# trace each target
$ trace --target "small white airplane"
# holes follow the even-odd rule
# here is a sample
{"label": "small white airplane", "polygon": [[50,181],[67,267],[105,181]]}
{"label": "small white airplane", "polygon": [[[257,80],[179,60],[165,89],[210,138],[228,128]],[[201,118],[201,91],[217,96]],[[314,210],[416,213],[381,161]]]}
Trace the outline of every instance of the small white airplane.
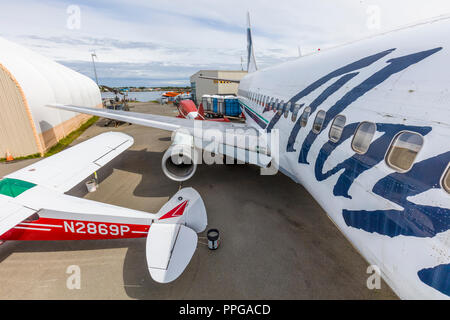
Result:
{"label": "small white airplane", "polygon": [[[177,146],[185,145],[184,156],[193,160],[191,150],[203,149],[244,160],[256,155],[258,161],[252,162],[264,167],[271,163],[279,167],[280,171],[305,187],[323,208],[336,225],[369,263],[378,267],[384,279],[400,298],[419,299],[450,299],[450,106],[450,75],[447,66],[450,60],[450,17],[441,17],[430,21],[309,55],[263,70],[256,70],[250,24],[247,29],[249,74],[240,81],[238,93],[239,102],[246,117],[246,124],[202,122],[203,131],[195,130],[195,126],[201,121],[127,112],[54,104],[55,108],[89,114],[177,132],[172,145],[163,157],[162,166],[167,176],[180,182],[189,178],[195,173],[196,162],[174,161],[170,155]],[[246,145],[242,140],[262,137],[265,133],[272,137],[276,131],[280,135],[277,145]],[[235,133],[226,135],[228,129]],[[234,80],[209,78],[215,80]]]}
{"label": "small white airplane", "polygon": [[205,230],[207,223],[206,211],[202,199],[193,188],[182,188],[155,214],[125,208],[71,196],[65,193],[97,171],[128,148],[134,143],[133,138],[125,134],[116,132],[104,133],[8,175],[0,180],[0,241],[19,240],[86,240],[136,238],[147,237],[146,248],[146,255],[148,267],[151,276],[156,282],[165,283],[173,281],[182,273],[188,264],[197,246],[197,233]]}

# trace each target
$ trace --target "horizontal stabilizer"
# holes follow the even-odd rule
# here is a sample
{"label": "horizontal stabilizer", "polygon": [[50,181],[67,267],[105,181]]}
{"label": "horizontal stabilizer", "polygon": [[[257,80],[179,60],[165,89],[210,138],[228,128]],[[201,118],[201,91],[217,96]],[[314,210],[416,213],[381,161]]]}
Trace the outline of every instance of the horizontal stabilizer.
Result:
{"label": "horizontal stabilizer", "polygon": [[153,223],[148,234],[146,246],[146,255],[148,268],[151,276],[156,282],[163,283],[168,283],[178,278],[188,265],[196,249],[198,239],[194,230],[179,224],[169,224]]}

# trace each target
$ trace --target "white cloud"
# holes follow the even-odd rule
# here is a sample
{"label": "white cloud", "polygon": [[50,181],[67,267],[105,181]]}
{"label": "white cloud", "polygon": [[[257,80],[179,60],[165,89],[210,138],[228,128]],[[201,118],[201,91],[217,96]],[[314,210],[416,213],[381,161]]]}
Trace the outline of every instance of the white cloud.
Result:
{"label": "white cloud", "polygon": [[[250,9],[252,22],[256,57],[261,68],[298,56],[298,45],[304,53],[365,37],[376,32],[382,32],[404,25],[450,12],[450,2],[443,0],[392,0],[342,0],[338,1],[326,0],[307,1],[231,0],[225,1],[197,0],[193,1],[175,0],[168,1],[158,0],[147,1],[133,0],[62,1],[48,0],[40,1],[18,0],[3,3],[0,15],[0,35],[27,46],[49,57],[67,64],[77,65],[81,72],[89,73],[90,51],[95,50],[99,59],[99,77],[107,78],[135,76],[141,78],[173,80],[178,83],[183,76],[188,83],[189,72],[202,68],[240,68],[240,58],[245,55],[245,12]],[[79,5],[81,16],[80,30],[67,29],[68,5]],[[367,10],[368,6],[378,6],[380,30],[372,30],[367,27],[368,15]]]}

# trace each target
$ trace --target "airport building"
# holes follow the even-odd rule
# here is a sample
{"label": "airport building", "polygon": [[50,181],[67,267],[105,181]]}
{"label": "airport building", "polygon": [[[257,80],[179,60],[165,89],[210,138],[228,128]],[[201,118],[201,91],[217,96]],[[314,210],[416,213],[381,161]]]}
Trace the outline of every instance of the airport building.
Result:
{"label": "airport building", "polygon": [[47,104],[56,103],[92,107],[101,107],[102,103],[100,91],[96,83],[89,78],[30,50],[4,39],[0,37],[0,158],[4,158],[7,151],[14,157],[20,157],[39,153],[43,154],[60,140],[87,121],[91,116],[46,107]]}
{"label": "airport building", "polygon": [[206,94],[211,95],[237,95],[238,83],[226,81],[213,80],[205,79],[200,78],[200,76],[204,76],[216,78],[221,78],[225,79],[238,80],[242,79],[247,73],[247,71],[236,71],[214,70],[201,70],[196,73],[190,77],[190,82],[191,84],[193,100],[200,105],[202,96]]}

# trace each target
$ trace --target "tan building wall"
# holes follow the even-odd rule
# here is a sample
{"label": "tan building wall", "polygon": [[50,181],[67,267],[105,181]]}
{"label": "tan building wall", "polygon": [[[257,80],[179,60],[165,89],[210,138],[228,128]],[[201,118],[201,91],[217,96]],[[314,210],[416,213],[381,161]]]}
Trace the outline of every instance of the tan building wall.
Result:
{"label": "tan building wall", "polygon": [[[39,138],[40,142],[43,147],[43,151],[46,152],[60,140],[65,137],[73,131],[79,128],[85,122],[93,116],[82,114],[80,114],[44,132],[39,134]],[[97,106],[99,109],[102,106]]]}
{"label": "tan building wall", "polygon": [[15,79],[9,71],[0,64],[0,154],[0,158],[4,158],[7,151],[18,157],[39,153],[41,152],[37,134],[34,125],[25,97],[20,87]]}
{"label": "tan building wall", "polygon": [[[238,88],[239,84],[238,83],[221,81],[218,86],[218,91],[217,93],[221,95],[232,94],[237,95]],[[241,80],[248,73],[245,71],[218,71],[218,78],[221,78],[235,80]]]}
{"label": "tan building wall", "polygon": [[237,95],[238,87],[238,83],[205,79],[200,78],[200,75],[209,77],[229,79],[235,80],[239,80],[243,78],[247,73],[247,71],[204,70],[200,70],[189,78],[194,91],[195,86],[195,91],[196,101],[198,105],[201,101],[201,97],[206,94],[212,95],[216,94],[221,95]]}

